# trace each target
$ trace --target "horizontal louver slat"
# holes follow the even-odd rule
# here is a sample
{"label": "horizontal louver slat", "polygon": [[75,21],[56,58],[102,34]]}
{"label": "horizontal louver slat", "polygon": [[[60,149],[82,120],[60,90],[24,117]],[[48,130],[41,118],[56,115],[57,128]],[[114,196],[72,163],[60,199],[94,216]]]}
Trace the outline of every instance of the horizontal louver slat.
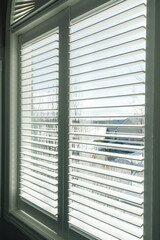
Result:
{"label": "horizontal louver slat", "polygon": [[127,202],[131,202],[135,204],[139,204],[139,205],[143,204],[143,200],[142,199],[138,197],[130,196],[129,194],[125,194],[117,191],[110,190],[110,189],[98,186],[88,183],[82,181],[76,180],[74,180],[74,179],[70,181],[71,184],[75,186],[87,188],[85,189],[89,189],[95,192],[97,193],[95,194],[102,194],[114,197],[115,199],[117,198],[119,198],[117,199],[121,201],[121,199],[125,200]]}
{"label": "horizontal louver slat", "polygon": [[52,207],[36,198],[37,197],[34,197],[29,194],[25,192],[22,194],[21,195],[22,199],[23,199],[35,204],[35,205],[40,207],[40,208],[44,209],[48,212],[56,216],[58,212],[56,208],[54,207],[56,206]]}
{"label": "horizontal louver slat", "polygon": [[54,201],[54,200],[47,197],[39,193],[34,190],[33,190],[28,187],[23,187],[22,185],[23,192],[28,194],[32,196],[33,197],[37,198],[38,199],[42,199],[39,201],[41,201],[47,204],[51,207],[52,207],[52,206],[56,208],[57,206],[57,201]]}
{"label": "horizontal louver slat", "polygon": [[[70,52],[71,57],[70,59],[78,58],[95,52],[96,51],[102,50],[108,48],[108,49],[112,48],[116,46],[117,48],[117,45],[120,46],[123,44],[125,44],[138,39],[142,39],[145,40],[145,28],[143,27],[139,27],[132,30],[126,31],[126,32],[122,34],[118,34],[113,37],[104,37],[104,39],[97,41],[94,43],[88,44],[85,46],[79,46],[75,48],[72,49],[71,54]],[[138,33],[140,35],[137,37]],[[118,45],[117,43],[118,41]]]}
{"label": "horizontal louver slat", "polygon": [[82,196],[88,199],[90,199],[94,201],[96,201],[104,205],[106,204],[107,205],[115,209],[119,209],[124,211],[125,212],[131,213],[137,216],[142,216],[143,212],[143,209],[135,206],[129,205],[125,203],[118,201],[117,201],[112,198],[107,198],[100,195],[98,195],[94,193],[84,190],[73,187],[74,188],[70,188],[70,192],[75,194],[72,196]]}
{"label": "horizontal louver slat", "polygon": [[26,146],[21,145],[23,146],[21,146],[22,150],[24,149],[37,152],[45,153],[50,154],[56,156],[59,154],[55,151],[51,151],[44,149],[32,147]]}
{"label": "horizontal louver slat", "polygon": [[130,239],[134,240],[143,239],[144,169],[145,109],[145,83],[146,39],[146,0],[130,0],[113,3],[109,3],[81,17],[72,20],[70,28],[70,79],[69,150],[69,226],[96,239],[117,239],[126,240]]}
{"label": "horizontal louver slat", "polygon": [[41,187],[37,185],[34,183],[34,184],[27,181],[22,180],[21,185],[37,192],[40,194],[44,195],[44,196],[49,198],[55,201],[55,200],[59,199],[58,198],[57,194],[56,194],[51,191],[47,191],[49,190],[44,189],[44,187]]}
{"label": "horizontal louver slat", "polygon": [[75,227],[79,230],[83,229],[84,232],[87,232],[93,234],[90,236],[96,237],[100,239],[104,239],[107,238],[111,240],[117,240],[117,238],[110,236],[112,235],[106,234],[96,228],[89,225],[81,221],[74,218],[71,218],[71,220],[69,220],[69,223],[74,226],[77,226]]}
{"label": "horizontal louver slat", "polygon": [[54,171],[51,169],[47,170],[49,169],[46,170],[46,168],[41,168],[43,167],[39,166],[38,167],[33,164],[26,163],[28,162],[26,160],[24,164],[22,160],[21,167],[22,169],[26,169],[33,170],[35,172],[43,174],[41,175],[46,175],[50,177],[57,178],[58,176],[58,174]]}
{"label": "horizontal louver slat", "polygon": [[110,176],[117,178],[118,178],[130,181],[142,183],[143,182],[143,178],[141,177],[134,176],[117,172],[105,170],[103,169],[91,167],[85,166],[87,165],[75,164],[71,164],[70,167],[74,169],[80,170],[87,171],[90,173],[92,172],[96,174],[96,173],[98,174]]}
{"label": "horizontal louver slat", "polygon": [[26,140],[22,140],[22,142],[29,143],[31,143],[39,145],[47,146],[54,147],[58,147],[58,145],[56,144],[51,144],[43,142],[34,141],[30,140],[31,141]]}
{"label": "horizontal louver slat", "polygon": [[54,48],[54,50],[58,50],[58,41],[57,41],[50,43],[46,45],[45,46],[42,42],[41,47],[37,48],[36,45],[34,48],[34,46],[29,49],[28,48],[26,53],[24,53],[23,49],[21,52],[21,61],[28,60],[28,59],[32,59],[32,57],[35,57],[47,52],[48,51],[52,51]]}
{"label": "horizontal louver slat", "polygon": [[58,137],[51,137],[47,135],[41,135],[43,134],[40,135],[36,134],[38,135],[30,134],[24,134],[24,133],[20,136],[25,137],[33,138],[31,137],[36,138],[45,139],[54,140],[58,140]]}
{"label": "horizontal louver slat", "polygon": [[99,210],[101,212],[122,220],[129,223],[132,223],[137,226],[142,227],[143,223],[143,219],[139,219],[138,217],[124,213],[120,211],[117,209],[109,208],[109,206],[105,206],[101,204],[90,199],[86,199],[86,198],[74,195],[69,198],[69,199],[74,202],[70,204],[72,204],[79,203],[77,204],[82,204],[82,206],[85,206],[93,208],[91,209]]}
{"label": "horizontal louver slat", "polygon": [[23,152],[22,150],[21,154],[25,156],[33,157],[35,160],[35,158],[40,160],[40,159],[53,163],[57,163],[58,161],[58,159],[53,159],[55,158],[51,157],[53,158],[42,155],[40,155],[36,153],[36,154],[29,152],[25,151]]}
{"label": "horizontal louver slat", "polygon": [[58,50],[49,50],[51,51],[46,51],[40,55],[38,56],[32,56],[32,60],[30,59],[28,59],[21,61],[22,71],[23,72],[27,69],[28,69],[29,66],[32,67],[32,65],[40,64],[41,62],[45,62],[44,61],[49,59],[51,62],[51,58],[53,62],[56,58],[57,60]]}
{"label": "horizontal louver slat", "polygon": [[91,154],[108,156],[109,157],[113,157],[126,159],[140,161],[144,160],[144,159],[141,155],[139,156],[132,155],[126,154],[122,154],[109,152],[97,151],[90,150],[90,151],[83,149],[74,148],[70,148],[70,151],[77,152],[77,153],[80,152]]}
{"label": "horizontal louver slat", "polygon": [[132,128],[137,128],[141,127],[139,128],[144,128],[144,125],[139,125],[133,124],[135,125],[125,124],[127,125],[121,124],[95,124],[97,123],[93,124],[89,124],[85,123],[87,124],[80,123],[82,124],[78,123],[76,124],[74,123],[69,125],[72,126],[78,126],[93,127],[120,127],[129,128],[127,127]]}
{"label": "horizontal louver slat", "polygon": [[77,172],[71,172],[70,175],[74,177],[75,177],[75,179],[79,178],[82,179],[87,180],[94,183],[94,182],[97,183],[104,185],[111,186],[116,188],[125,190],[136,193],[141,194],[143,193],[143,189],[142,188],[138,188],[125,184],[120,183],[115,181],[115,182],[100,178],[92,176],[88,176],[88,175]]}
{"label": "horizontal louver slat", "polygon": [[133,240],[137,240],[142,237],[142,234],[138,234],[140,235],[137,237],[131,235],[124,231],[125,228],[123,228],[123,231],[120,230],[107,224],[102,222],[102,220],[100,221],[96,219],[94,218],[96,217],[91,217],[84,214],[79,211],[72,211],[70,214],[72,217],[90,225],[97,229],[98,229],[107,234],[109,233],[112,236],[116,237],[117,239],[126,240],[130,239]]}
{"label": "horizontal louver slat", "polygon": [[36,179],[43,181],[45,183],[56,185],[58,185],[58,181],[45,175],[43,175],[37,172],[35,172],[30,169],[25,169],[23,170],[22,168],[21,174],[22,172],[21,176],[22,178],[30,176],[28,177],[32,177],[34,173],[34,178],[36,182],[38,180]]}
{"label": "horizontal louver slat", "polygon": [[[134,171],[143,172],[144,170],[143,166],[138,166],[134,165],[124,164],[120,162],[116,162],[103,160],[99,158],[98,160],[97,156],[95,159],[94,157],[94,162],[95,164],[99,164],[100,166],[102,165],[104,169],[106,165],[106,167],[111,167],[120,168],[124,170],[127,169],[125,170],[130,170]],[[93,158],[84,157],[80,157],[75,155],[71,155],[69,158],[73,160],[81,161],[82,162],[87,163],[91,163],[89,164],[93,163]]]}
{"label": "horizontal louver slat", "polygon": [[46,125],[54,125],[55,126],[59,124],[55,122],[22,122],[22,124],[32,124],[32,125],[34,124],[39,125],[43,125],[41,126]]}
{"label": "horizontal louver slat", "polygon": [[46,167],[50,169],[57,170],[58,169],[57,166],[52,165],[54,164],[49,164],[43,161],[44,160],[40,161],[35,160],[28,158],[24,158],[24,157],[21,159],[23,163],[24,162],[32,163],[39,166]]}
{"label": "horizontal louver slat", "polygon": [[135,146],[124,144],[126,145],[118,144],[106,143],[90,142],[88,141],[84,142],[86,141],[71,140],[70,143],[85,144],[90,145],[94,145],[98,146],[97,145],[106,147],[107,149],[107,146],[110,150],[113,146],[114,150],[115,148],[118,149],[123,149],[138,150],[142,150],[145,148],[142,146]]}
{"label": "horizontal louver slat", "polygon": [[[144,136],[142,135],[138,135],[140,134],[136,135],[130,135],[127,133],[126,135],[120,134],[115,133],[117,134],[95,134],[97,133],[93,134],[91,132],[90,136],[101,137],[109,137],[113,138],[114,141],[114,138],[123,138],[127,139],[125,138],[130,139],[144,139]],[[83,135],[83,136],[87,135],[87,133],[77,132],[70,132],[70,135]]]}
{"label": "horizontal louver slat", "polygon": [[[58,191],[57,184],[56,181],[53,185],[53,183],[45,183],[44,181],[37,179],[33,178],[35,177],[27,176],[28,175],[24,176],[22,174],[22,181],[24,180],[37,185],[38,186],[42,187],[52,192],[57,193]],[[55,185],[57,186],[52,186]]]}
{"label": "horizontal louver slat", "polygon": [[106,223],[112,226],[115,226],[117,230],[123,228],[125,231],[138,237],[141,237],[142,235],[142,229],[138,229],[138,228],[129,224],[118,220],[114,218],[98,212],[98,211],[90,209],[92,208],[82,206],[79,204],[73,203],[75,204],[71,204],[70,207],[75,210],[79,209],[80,212],[86,214],[87,212],[88,216],[95,217],[96,215],[96,219],[101,220],[102,220],[102,222]]}

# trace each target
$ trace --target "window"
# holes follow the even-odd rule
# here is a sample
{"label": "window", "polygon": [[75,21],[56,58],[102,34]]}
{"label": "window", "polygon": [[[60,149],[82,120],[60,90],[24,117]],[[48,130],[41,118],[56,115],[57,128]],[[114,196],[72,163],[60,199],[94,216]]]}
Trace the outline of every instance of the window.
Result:
{"label": "window", "polygon": [[[145,137],[146,133],[146,31],[147,0],[106,1],[93,1],[92,7],[89,0],[76,3],[70,0],[58,4],[56,9],[52,8],[33,16],[28,22],[13,26],[13,33],[16,37],[15,44],[16,64],[17,74],[14,78],[12,112],[15,108],[18,115],[12,113],[14,128],[18,121],[18,129],[12,130],[18,146],[11,144],[11,162],[14,163],[17,155],[17,175],[14,173],[14,179],[19,181],[16,187],[12,190],[14,202],[12,209],[20,209],[12,214],[31,228],[41,229],[40,234],[47,239],[84,240],[90,239],[113,240],[119,239],[124,240],[149,240],[146,234],[146,219],[145,210],[146,202],[151,200],[145,197],[146,182],[145,173],[147,166],[145,153],[146,143]],[[12,149],[17,149],[16,153]]]}

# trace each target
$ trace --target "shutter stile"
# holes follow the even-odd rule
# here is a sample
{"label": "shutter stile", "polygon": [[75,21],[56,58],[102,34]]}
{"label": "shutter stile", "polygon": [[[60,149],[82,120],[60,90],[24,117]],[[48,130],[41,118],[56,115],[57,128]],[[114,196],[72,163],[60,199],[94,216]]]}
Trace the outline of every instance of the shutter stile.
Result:
{"label": "shutter stile", "polygon": [[52,215],[57,218],[58,214],[58,111],[59,113],[58,100],[59,96],[58,89],[59,84],[58,80],[59,60],[59,30],[56,29],[39,37],[26,44],[22,45],[20,56],[21,58],[21,105],[20,114],[21,120],[20,125],[20,138],[21,142],[20,147],[20,196],[21,200],[27,202],[34,207],[38,208],[41,211]]}
{"label": "shutter stile", "polygon": [[109,239],[134,240],[143,239],[144,191],[144,144],[145,138],[144,134],[145,122],[145,79],[146,45],[146,0],[132,0],[130,1],[120,1],[115,4],[108,4],[89,13],[76,19],[72,20],[70,28],[70,102],[69,119],[70,123],[69,142],[69,227],[74,230],[90,236],[90,238],[104,240]]}

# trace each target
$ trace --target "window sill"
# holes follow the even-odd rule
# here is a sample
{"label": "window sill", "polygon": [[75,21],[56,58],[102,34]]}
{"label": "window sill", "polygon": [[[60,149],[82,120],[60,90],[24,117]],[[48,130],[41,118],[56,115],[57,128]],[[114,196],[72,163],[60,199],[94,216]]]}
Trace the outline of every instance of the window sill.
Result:
{"label": "window sill", "polygon": [[62,238],[56,234],[57,233],[53,231],[30,216],[24,212],[20,210],[16,209],[9,212],[10,213],[6,216],[6,220],[7,220],[10,222],[20,230],[27,236],[30,238],[28,239],[39,240],[63,240],[63,238]]}

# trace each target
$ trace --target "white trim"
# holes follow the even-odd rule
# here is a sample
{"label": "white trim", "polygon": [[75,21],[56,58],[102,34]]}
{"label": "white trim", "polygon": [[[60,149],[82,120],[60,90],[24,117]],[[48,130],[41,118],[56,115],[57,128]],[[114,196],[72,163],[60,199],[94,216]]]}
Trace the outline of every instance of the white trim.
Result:
{"label": "white trim", "polygon": [[10,30],[13,32],[16,32],[17,34],[21,34],[40,24],[61,12],[62,10],[66,9],[66,8],[76,4],[76,3],[80,1],[81,0],[61,0],[63,1],[59,1],[54,4],[54,1],[52,6],[49,5],[47,9],[45,4],[44,6],[43,6],[37,10],[28,15],[14,24],[10,26]]}
{"label": "white trim", "polygon": [[12,121],[10,121],[10,128],[9,126],[10,132],[10,140],[9,138],[10,143],[9,145],[10,147],[9,152],[10,156],[9,169],[9,190],[10,194],[9,209],[15,209],[17,204],[17,198],[16,194],[17,190],[17,161],[14,160],[17,159],[17,128],[18,124],[17,120],[18,102],[17,96],[18,92],[18,80],[17,82],[18,76],[18,55],[17,36],[15,35],[11,35],[10,38],[10,47],[11,51],[10,60],[10,76],[9,76],[11,80],[10,83],[10,119],[12,119]]}
{"label": "white trim", "polygon": [[[6,138],[5,136],[5,152],[7,156],[5,160],[5,166],[6,168],[5,173],[6,177],[5,186],[10,188],[6,190],[5,199],[5,218],[7,219],[15,225],[32,239],[35,240],[40,240],[46,238],[53,240],[62,240],[62,238],[58,237],[53,231],[23,212],[17,209],[16,193],[17,187],[17,164],[15,164],[17,157],[16,149],[17,147],[17,140],[16,142],[17,134],[16,130],[17,128],[17,95],[18,91],[17,84],[18,75],[17,64],[16,65],[18,56],[17,51],[18,39],[18,35],[22,34],[41,23],[54,16],[60,12],[64,9],[81,0],[62,0],[61,2],[62,4],[54,4],[49,9],[40,8],[41,10],[33,13],[33,15],[30,14],[23,19],[19,21],[15,24],[10,27],[10,31],[8,31],[10,25],[8,24],[6,41],[7,41],[6,47],[7,51],[6,58],[6,81],[5,100],[10,98],[9,105],[7,101],[8,112],[5,116],[5,120],[9,121],[10,132]],[[149,148],[148,152],[150,152],[151,157],[153,153],[153,139],[150,139],[151,143],[151,151]],[[10,170],[9,183],[7,177],[7,171],[8,165]],[[8,212],[8,207],[6,202],[8,201],[8,192],[10,197],[9,206],[9,215]],[[155,1],[148,0],[152,6],[156,5]],[[145,235],[145,240],[151,240],[150,236]],[[158,62],[152,64],[154,69],[154,65],[158,66]],[[8,90],[7,83],[10,82],[9,91]],[[152,138],[154,137],[155,133],[152,132]],[[155,42],[154,36],[152,39],[153,43]],[[8,126],[6,123],[5,131]],[[153,123],[152,119],[148,121]],[[152,208],[152,206],[147,206],[148,208]],[[151,20],[151,13],[149,17]],[[150,127],[149,133],[152,129]],[[35,231],[31,229],[34,227]],[[41,233],[43,237],[40,238]],[[149,107],[147,111],[150,111]],[[146,217],[149,217],[148,213]],[[153,99],[154,104],[155,99]],[[7,119],[12,119],[10,121]],[[149,225],[148,232],[149,230],[150,226]],[[156,19],[158,19],[158,15]],[[155,16],[152,17],[155,18]],[[151,44],[151,42],[148,43]],[[153,224],[153,218],[152,221]]]}
{"label": "white trim", "polygon": [[8,220],[13,224],[21,231],[29,237],[30,239],[35,240],[43,240],[44,238],[50,240],[62,240],[62,238],[49,228],[44,225],[33,218],[24,212],[20,210],[12,210],[8,215]]}

